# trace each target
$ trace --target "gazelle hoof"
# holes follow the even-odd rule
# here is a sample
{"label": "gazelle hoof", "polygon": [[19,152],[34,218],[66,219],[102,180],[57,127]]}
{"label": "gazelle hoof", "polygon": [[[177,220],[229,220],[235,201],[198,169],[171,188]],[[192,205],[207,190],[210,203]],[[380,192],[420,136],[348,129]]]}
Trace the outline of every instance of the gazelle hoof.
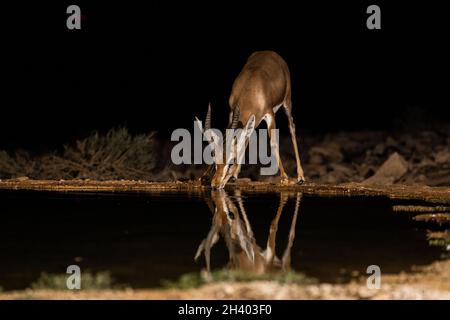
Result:
{"label": "gazelle hoof", "polygon": [[297,184],[302,185],[305,183],[305,179],[299,179],[297,182]]}

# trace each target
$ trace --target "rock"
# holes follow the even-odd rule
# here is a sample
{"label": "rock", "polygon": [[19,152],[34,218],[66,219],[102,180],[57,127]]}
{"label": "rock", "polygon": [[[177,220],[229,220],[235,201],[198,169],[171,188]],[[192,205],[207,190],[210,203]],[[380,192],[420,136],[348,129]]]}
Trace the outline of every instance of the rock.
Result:
{"label": "rock", "polygon": [[330,166],[335,174],[340,178],[345,178],[350,177],[355,175],[355,171],[350,168],[341,164],[332,163]]}
{"label": "rock", "polygon": [[356,178],[356,180],[360,180],[358,178],[355,170],[347,166],[341,164],[331,163],[328,168],[330,170],[324,177],[324,178],[322,182],[330,184],[338,184],[346,182],[350,180],[355,181]]}
{"label": "rock", "polygon": [[447,150],[443,150],[439,152],[435,155],[435,159],[436,163],[440,164],[449,163],[450,163],[450,153],[448,149]]}
{"label": "rock", "polygon": [[390,136],[388,136],[385,142],[386,147],[396,147],[398,146],[398,142],[393,138]]}
{"label": "rock", "polygon": [[421,174],[417,176],[415,180],[417,182],[423,185],[423,183],[424,185],[427,179],[425,175]]}
{"label": "rock", "polygon": [[420,214],[415,216],[413,220],[427,222],[432,222],[440,224],[450,224],[450,214],[446,213],[433,213],[431,214]]}
{"label": "rock", "polygon": [[374,175],[363,181],[363,184],[376,185],[393,184],[408,172],[408,164],[404,158],[396,152],[395,152],[388,158],[376,172]]}
{"label": "rock", "polygon": [[354,155],[361,154],[365,149],[365,148],[364,144],[359,141],[358,141],[351,136],[351,134],[341,132],[341,133],[331,135],[327,135],[326,140],[327,138],[328,142],[333,142],[338,144],[339,145],[342,152],[347,155]]}
{"label": "rock", "polygon": [[334,185],[339,183],[341,179],[333,172],[332,172],[330,173],[329,173],[323,177],[321,177],[320,182],[323,183],[330,184]]}
{"label": "rock", "polygon": [[358,166],[357,167],[357,171],[360,177],[366,179],[374,175],[375,173],[374,167],[365,163],[362,164]]}
{"label": "rock", "polygon": [[434,161],[428,158],[423,158],[416,166],[417,168],[421,168],[433,166],[435,165]]}
{"label": "rock", "polygon": [[317,154],[313,154],[310,158],[309,161],[312,165],[313,164],[319,165],[323,163],[323,159],[321,155]]}
{"label": "rock", "polygon": [[308,175],[309,176],[322,177],[327,174],[327,170],[326,166],[322,165],[314,165],[308,164],[306,165],[305,166],[305,171]]}
{"label": "rock", "polygon": [[311,158],[315,156],[316,155],[318,155],[324,158],[328,161],[333,162],[341,162],[344,158],[342,153],[341,153],[339,145],[335,143],[327,143],[320,146],[316,146],[312,147],[309,151],[309,154]]}
{"label": "rock", "polygon": [[380,143],[376,145],[373,151],[373,154],[379,156],[384,154],[385,150],[385,145],[382,143]]}

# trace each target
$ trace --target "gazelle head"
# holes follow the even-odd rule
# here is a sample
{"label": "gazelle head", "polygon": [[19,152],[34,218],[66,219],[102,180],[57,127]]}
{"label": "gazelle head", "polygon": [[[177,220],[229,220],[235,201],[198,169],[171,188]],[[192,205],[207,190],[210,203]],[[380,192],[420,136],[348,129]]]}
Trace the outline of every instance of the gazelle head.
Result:
{"label": "gazelle head", "polygon": [[[196,122],[200,130],[204,135],[214,150],[214,155],[213,159],[215,168],[215,173],[211,181],[211,187],[221,189],[224,187],[233,174],[233,170],[231,170],[238,161],[239,158],[245,153],[246,141],[250,136],[254,129],[255,125],[255,116],[251,115],[245,126],[242,128],[238,128],[240,117],[240,109],[238,105],[234,110],[230,129],[234,130],[238,130],[236,134],[229,135],[228,138],[223,139],[215,132],[211,128],[211,107],[209,104],[207,115],[205,121],[205,128],[203,129],[201,121],[196,116]],[[231,145],[226,145],[228,141]]]}
{"label": "gazelle head", "polygon": [[[206,237],[200,244],[194,258],[196,262],[203,252],[205,260],[207,273],[210,274],[211,266],[211,250],[221,237],[224,241],[229,254],[229,260],[228,267],[235,270],[239,270],[256,274],[262,274],[274,271],[288,272],[291,267],[291,253],[295,238],[295,233],[301,200],[303,195],[300,192],[294,193],[281,192],[278,208],[268,230],[268,236],[265,248],[258,245],[248,216],[245,207],[240,190],[235,188],[233,197],[228,196],[225,190],[219,189],[204,194],[204,198],[213,215],[211,227]],[[287,244],[282,256],[278,257],[276,253],[277,233],[279,222],[284,209],[290,198],[295,198],[295,205],[294,212],[291,219]]]}

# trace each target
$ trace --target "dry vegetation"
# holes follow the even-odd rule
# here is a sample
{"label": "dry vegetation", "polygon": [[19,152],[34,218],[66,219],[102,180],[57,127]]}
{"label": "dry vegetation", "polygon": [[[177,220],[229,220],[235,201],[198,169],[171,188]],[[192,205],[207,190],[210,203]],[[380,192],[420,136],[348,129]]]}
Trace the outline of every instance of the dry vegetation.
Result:
{"label": "dry vegetation", "polygon": [[[344,132],[322,135],[306,135],[301,137],[300,141],[302,160],[308,181],[321,184],[338,184],[352,182],[361,182],[369,184],[395,184],[441,186],[450,186],[450,126],[440,125],[432,130],[410,131],[402,131],[391,133],[368,131]],[[0,179],[27,177],[31,179],[57,180],[62,179],[119,180],[172,181],[179,180],[183,181],[198,178],[204,170],[203,166],[185,165],[176,166],[170,163],[170,142],[164,148],[154,133],[133,136],[124,128],[110,130],[105,136],[95,133],[88,137],[65,146],[63,151],[40,155],[33,155],[24,151],[8,152],[0,150]],[[293,177],[295,170],[295,163],[289,139],[283,136],[281,143],[282,158],[286,169]],[[254,180],[273,182],[279,177],[269,177],[259,176],[259,167],[254,165],[243,166],[241,177],[248,177]]]}
{"label": "dry vegetation", "polygon": [[26,177],[33,179],[47,179],[51,180],[68,179],[88,179],[103,180],[126,179],[137,180],[141,179],[150,180],[155,179],[156,158],[157,160],[155,134],[131,136],[125,128],[111,129],[105,136],[95,133],[85,139],[76,141],[73,145],[65,145],[62,154],[53,153],[34,157],[24,151],[19,151],[11,154],[4,151],[0,151],[0,178],[5,179],[11,178]]}
{"label": "dry vegetation", "polygon": [[14,291],[10,292],[0,293],[0,299],[209,299],[325,299],[415,299],[450,299],[450,260],[435,262],[428,266],[419,268],[411,272],[382,276],[381,289],[368,289],[366,285],[366,279],[359,279],[347,284],[308,284],[282,283],[275,281],[229,282],[221,282],[204,285],[198,288],[184,289],[165,289],[137,290],[133,289],[113,290],[81,290],[77,292],[69,290],[51,290],[47,289]]}

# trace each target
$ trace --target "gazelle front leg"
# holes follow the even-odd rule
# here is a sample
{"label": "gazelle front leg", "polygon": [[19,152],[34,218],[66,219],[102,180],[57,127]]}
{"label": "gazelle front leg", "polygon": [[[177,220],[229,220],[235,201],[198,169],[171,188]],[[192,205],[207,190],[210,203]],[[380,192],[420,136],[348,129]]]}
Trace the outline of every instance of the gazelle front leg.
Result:
{"label": "gazelle front leg", "polygon": [[267,124],[269,137],[270,139],[271,152],[275,155],[278,165],[279,171],[280,169],[281,184],[285,184],[289,182],[288,176],[287,175],[284,169],[279,152],[279,145],[277,139],[276,132],[271,131],[276,129],[275,116],[274,114],[267,114],[264,118]]}
{"label": "gazelle front leg", "polygon": [[238,177],[239,174],[241,169],[241,165],[239,164],[234,164],[230,169],[230,174],[231,176],[229,181],[233,182],[237,181]]}
{"label": "gazelle front leg", "polygon": [[238,153],[238,158],[236,159],[236,163],[232,165],[232,166],[230,169],[231,181],[237,181],[239,173],[240,173],[242,163],[245,156],[245,152],[247,149],[249,143],[249,139],[246,139],[244,147],[241,153],[239,155]]}

